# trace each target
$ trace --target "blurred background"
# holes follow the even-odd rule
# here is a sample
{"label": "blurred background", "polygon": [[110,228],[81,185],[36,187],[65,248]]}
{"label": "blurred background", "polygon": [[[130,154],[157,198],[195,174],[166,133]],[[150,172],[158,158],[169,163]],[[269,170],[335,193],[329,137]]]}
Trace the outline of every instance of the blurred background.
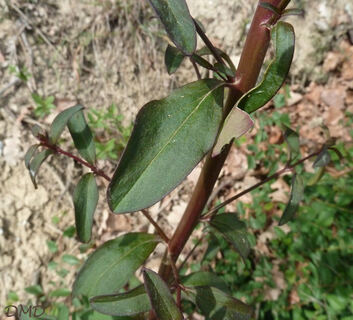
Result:
{"label": "blurred background", "polygon": [[[96,214],[92,243],[82,246],[75,238],[74,218],[71,194],[83,169],[67,158],[53,157],[40,169],[38,190],[34,189],[23,162],[24,153],[35,141],[30,129],[35,123],[47,128],[59,112],[79,102],[85,106],[88,123],[94,131],[100,168],[111,174],[127,142],[136,113],[148,101],[166,96],[173,89],[198,78],[187,60],[174,75],[168,76],[164,64],[164,52],[168,42],[165,34],[146,1],[121,0],[63,0],[59,1],[21,0],[0,0],[0,267],[0,310],[7,305],[31,302],[46,305],[52,316],[72,314],[75,319],[112,319],[92,313],[82,301],[70,301],[70,289],[76,272],[91,250],[107,240],[129,231],[154,231],[142,215],[111,215],[105,202],[105,181],[100,181],[100,203]],[[281,125],[285,124],[300,132],[302,156],[318,149],[325,140],[324,124],[337,142],[337,148],[345,156],[343,161],[335,154],[321,181],[306,188],[304,201],[296,220],[279,228],[278,221],[289,197],[290,179],[285,176],[227,206],[227,211],[236,212],[247,223],[252,247],[251,256],[245,264],[217,234],[202,238],[202,228],[197,229],[186,247],[184,255],[197,243],[197,247],[183,272],[201,269],[215,272],[222,276],[236,297],[255,306],[257,319],[353,319],[353,143],[353,2],[341,0],[296,0],[289,6],[304,9],[305,17],[292,16],[287,19],[294,25],[297,37],[295,57],[288,80],[273,100],[254,115],[255,129],[235,143],[211,198],[210,205],[215,205],[259,181],[286,162]],[[237,66],[241,51],[257,1],[253,0],[187,0],[192,15],[201,21],[213,43],[228,53]],[[171,234],[182,214],[201,169],[198,165],[184,182],[158,204],[149,209],[150,214],[163,225],[167,233]],[[156,270],[163,250],[159,248],[147,264]],[[60,142],[65,150],[75,150],[67,133]],[[315,173],[310,162],[305,164],[305,178],[309,181]],[[189,319],[200,319],[196,314]]]}

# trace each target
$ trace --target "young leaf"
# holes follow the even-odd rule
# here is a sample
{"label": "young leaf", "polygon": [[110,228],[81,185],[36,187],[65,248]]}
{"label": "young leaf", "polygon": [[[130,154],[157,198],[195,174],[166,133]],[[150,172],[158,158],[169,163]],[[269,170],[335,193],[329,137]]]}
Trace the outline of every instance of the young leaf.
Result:
{"label": "young leaf", "polygon": [[93,173],[87,173],[81,178],[74,191],[73,199],[75,211],[75,220],[77,233],[78,237],[82,242],[86,243],[90,241],[91,237],[92,225],[93,221],[93,217],[98,201],[99,194],[95,178]]}
{"label": "young leaf", "polygon": [[116,213],[124,213],[136,211],[151,206],[176,187],[204,156],[212,146],[216,137],[221,119],[223,96],[223,83],[214,79],[207,79],[194,82],[174,91],[171,95],[164,99],[150,102],[141,109],[137,116],[132,134],[113,177],[108,189],[108,202],[112,211]]}
{"label": "young leaf", "polygon": [[38,138],[42,133],[43,135],[43,129],[38,125],[36,124],[31,127],[31,131],[34,137]]}
{"label": "young leaf", "polygon": [[316,168],[323,167],[329,164],[331,160],[331,157],[328,151],[327,147],[324,147],[323,149],[318,155],[315,160],[313,164],[313,168]]}
{"label": "young leaf", "polygon": [[[235,74],[236,70],[235,66],[228,54],[226,53],[222,50],[218,48],[215,48],[215,49],[218,53],[227,63],[233,75]],[[212,53],[208,47],[203,47],[195,52],[196,54],[200,56],[207,55],[212,55]]]}
{"label": "young leaf", "polygon": [[294,47],[295,39],[293,27],[289,24],[281,21],[279,21],[271,31],[272,40],[273,40],[275,48],[275,57],[268,67],[260,84],[242,96],[242,97],[228,115],[225,120],[216,144],[217,147],[212,154],[217,155],[225,144],[229,143],[232,138],[236,136],[239,124],[239,109],[243,110],[247,113],[252,113],[269,102],[281,87],[288,73],[292,60],[294,52]]}
{"label": "young leaf", "polygon": [[96,296],[117,293],[118,290],[123,287],[135,272],[153,251],[160,240],[157,235],[142,233],[129,233],[112,240],[106,242],[95,251],[87,260],[79,272],[73,286],[73,296],[84,295],[90,298]]}
{"label": "young leaf", "polygon": [[289,158],[289,162],[291,162],[296,159],[299,158],[300,154],[300,144],[299,135],[294,131],[290,128],[285,126],[285,129],[284,138],[286,141],[288,148]]}
{"label": "young leaf", "polygon": [[186,55],[192,55],[196,48],[196,29],[185,0],[149,0],[156,13],[160,19],[164,27],[170,38],[177,47]]}
{"label": "young leaf", "polygon": [[251,307],[236,299],[230,296],[217,288],[205,286],[199,286],[192,290],[188,289],[188,294],[187,298],[194,302],[200,310],[202,315],[206,316],[207,319],[237,319],[246,320],[251,319],[253,312]]}
{"label": "young leaf", "polygon": [[223,64],[219,63],[215,63],[214,68],[216,70],[220,72],[221,73],[225,74],[227,76],[234,77],[235,75],[234,73],[230,68]]}
{"label": "young leaf", "polygon": [[324,167],[319,167],[317,171],[315,173],[307,182],[307,186],[312,186],[316,184],[320,181],[323,176],[325,172],[326,168],[323,166]]}
{"label": "young leaf", "polygon": [[54,152],[51,150],[45,149],[33,157],[29,165],[29,173],[33,184],[36,189],[37,189],[36,177],[38,173],[39,169],[42,164],[48,157],[48,156],[52,154]]}
{"label": "young leaf", "polygon": [[250,251],[250,245],[247,236],[246,227],[245,223],[239,220],[236,214],[227,213],[217,215],[210,221],[210,225],[217,231],[221,233],[225,238],[232,246],[241,256],[245,261]]}
{"label": "young leaf", "polygon": [[182,320],[183,316],[181,312],[175,302],[171,293],[170,292],[168,287],[165,282],[161,279],[159,275],[151,270],[145,268],[143,271],[144,282],[145,288],[150,300],[153,309],[156,315],[159,320]]}
{"label": "young leaf", "polygon": [[80,263],[80,260],[76,257],[72,255],[68,254],[64,254],[62,257],[62,261],[68,264],[72,265],[76,265]]}
{"label": "young leaf", "polygon": [[214,70],[215,69],[212,64],[207,61],[207,60],[196,54],[194,54],[193,53],[192,58],[196,63],[205,68],[210,70]]}
{"label": "young leaf", "polygon": [[94,164],[96,160],[96,155],[95,146],[92,133],[85,119],[84,115],[82,111],[78,111],[70,118],[67,124],[71,135],[74,142],[75,146],[82,157],[90,163]]}
{"label": "young leaf", "polygon": [[29,165],[31,160],[39,146],[39,144],[37,144],[30,146],[30,147],[27,151],[24,157],[24,160],[26,168],[29,169]]}
{"label": "young leaf", "polygon": [[83,105],[77,105],[66,109],[57,115],[55,119],[53,121],[50,128],[49,133],[49,137],[50,141],[52,144],[56,144],[56,143],[66,126],[69,120],[72,116],[74,114],[85,107],[81,106]]}
{"label": "young leaf", "polygon": [[226,283],[219,277],[215,274],[211,272],[199,271],[201,272],[196,272],[188,275],[182,278],[181,279],[182,284],[187,287],[195,287],[206,286],[218,288],[220,290],[225,292],[229,292],[229,288],[228,290]]}
{"label": "young leaf", "polygon": [[93,309],[101,313],[114,316],[128,316],[146,312],[151,310],[151,306],[150,301],[143,285],[141,285],[125,293],[116,294],[112,295],[107,295],[97,296],[90,299],[90,304]]}
{"label": "young leaf", "polygon": [[292,183],[290,197],[289,201],[279,222],[280,226],[285,224],[294,218],[295,215],[299,207],[299,205],[304,195],[304,183],[302,177],[296,174],[294,174],[292,179]]}
{"label": "young leaf", "polygon": [[170,75],[176,72],[176,71],[180,66],[183,60],[184,60],[184,56],[180,50],[178,48],[168,45],[165,54],[165,63],[167,70],[168,74]]}
{"label": "young leaf", "polygon": [[234,107],[229,115],[226,120],[228,124],[232,123],[232,126],[228,125],[224,125],[215,145],[212,152],[213,157],[218,155],[222,151],[223,146],[229,143],[231,139],[240,137],[250,130],[254,125],[254,123],[250,116],[246,112],[242,110],[237,107]]}

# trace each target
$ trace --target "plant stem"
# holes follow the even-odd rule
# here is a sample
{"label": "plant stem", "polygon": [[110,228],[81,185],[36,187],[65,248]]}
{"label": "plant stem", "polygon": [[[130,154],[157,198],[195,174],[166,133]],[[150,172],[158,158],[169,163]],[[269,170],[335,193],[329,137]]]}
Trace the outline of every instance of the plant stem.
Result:
{"label": "plant stem", "polygon": [[166,235],[162,229],[158,224],[150,215],[146,209],[141,210],[141,211],[143,214],[149,221],[154,227],[159,235],[162,239],[164,241],[168,244],[170,240],[167,235]]}
{"label": "plant stem", "polygon": [[266,183],[281,176],[283,174],[293,169],[298,165],[313,157],[318,155],[322,150],[322,147],[320,150],[307,156],[291,165],[286,165],[286,166],[270,176],[269,176],[252,186],[247,189],[246,189],[232,197],[228,199],[202,215],[203,219],[210,219],[208,218],[212,217],[212,214],[216,212],[220,209],[239,198]]}
{"label": "plant stem", "polygon": [[56,145],[53,145],[48,142],[46,138],[41,138],[40,141],[41,141],[41,145],[55,152],[66,156],[83,165],[87,167],[92,170],[91,171],[97,175],[102,177],[108,181],[110,182],[111,178],[105,174],[102,170],[82,159],[62,149]]}
{"label": "plant stem", "polygon": [[[230,90],[224,110],[224,117],[228,114],[240,97],[255,85],[265,57],[270,40],[270,30],[265,26],[274,14],[258,5],[244,46],[236,74],[236,78],[234,83]],[[169,251],[173,260],[176,261],[195,227],[198,222],[202,212],[217,180],[222,167],[231,147],[231,143],[216,157],[212,157],[210,153],[208,155],[189,203],[179,224],[169,243]],[[161,264],[159,272],[163,279],[167,280],[171,277],[172,268],[169,262],[164,259]],[[272,5],[278,7],[283,2],[280,0],[265,0]],[[197,31],[205,42],[210,40],[208,39],[196,24]],[[212,44],[208,43],[209,49],[214,48]],[[259,3],[264,2],[260,0]]]}
{"label": "plant stem", "polygon": [[194,68],[195,72],[197,76],[198,81],[199,80],[201,79],[201,75],[198,67],[196,63],[192,57],[190,57],[190,61],[192,64]]}

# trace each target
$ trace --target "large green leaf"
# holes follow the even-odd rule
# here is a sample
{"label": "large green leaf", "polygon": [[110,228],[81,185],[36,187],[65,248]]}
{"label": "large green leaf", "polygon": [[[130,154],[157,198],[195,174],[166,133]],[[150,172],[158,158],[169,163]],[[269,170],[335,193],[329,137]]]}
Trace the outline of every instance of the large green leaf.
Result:
{"label": "large green leaf", "polygon": [[48,149],[45,149],[33,157],[29,165],[29,172],[32,182],[33,183],[35,188],[37,188],[36,177],[40,168],[40,167],[42,164],[48,157],[50,155],[54,152],[53,151]]}
{"label": "large green leaf", "polygon": [[226,293],[222,291],[217,288],[205,286],[200,286],[194,288],[187,291],[188,295],[187,296],[191,301],[195,303],[200,310],[202,315],[206,316],[206,319],[219,320],[246,320],[251,319],[253,313],[253,309],[239,300],[232,297]]}
{"label": "large green leaf", "polygon": [[168,45],[165,54],[165,64],[169,75],[173,74],[180,66],[183,60],[184,60],[184,56],[180,50],[178,48]]}
{"label": "large green leaf", "polygon": [[211,148],[215,140],[221,120],[224,87],[222,82],[212,79],[207,79],[194,82],[174,91],[171,95],[164,99],[157,101],[152,101],[143,107],[137,116],[135,125],[130,139],[113,177],[108,189],[108,203],[114,213],[123,213],[137,211],[150,206],[158,201],[178,185]]}
{"label": "large green leaf", "polygon": [[243,110],[247,113],[252,113],[269,102],[281,87],[287,76],[292,60],[294,52],[295,37],[293,27],[289,24],[280,20],[271,30],[271,35],[275,50],[275,56],[268,67],[260,84],[243,95],[237,104],[235,108],[234,107],[225,120],[217,142],[217,152],[224,146],[222,145],[229,143],[237,134],[239,123],[239,112],[236,107]]}
{"label": "large green leaf", "polygon": [[196,47],[196,29],[185,0],[149,0],[156,13],[159,17],[161,21],[164,26],[166,31],[173,42],[185,55],[191,55],[195,51]]}
{"label": "large green leaf", "polygon": [[300,175],[294,174],[292,178],[292,183],[290,197],[289,201],[280,220],[279,225],[283,225],[293,219],[299,207],[299,205],[304,195],[304,183],[302,178]]}
{"label": "large green leaf", "polygon": [[74,205],[75,211],[75,218],[77,234],[80,241],[85,242],[89,242],[91,238],[93,219],[93,217],[98,201],[99,194],[94,174],[92,173],[87,173],[81,178],[74,191],[73,198]]}
{"label": "large green leaf", "polygon": [[49,138],[51,143],[54,144],[56,143],[66,126],[69,120],[72,116],[72,115],[81,110],[84,108],[82,105],[77,105],[64,110],[64,111],[58,114],[52,123],[49,132]]}
{"label": "large green leaf", "polygon": [[144,281],[145,288],[150,300],[153,309],[156,315],[159,320],[182,320],[183,316],[181,312],[176,304],[170,291],[168,287],[165,282],[161,279],[159,275],[153,271],[148,269],[144,269],[143,273]]}
{"label": "large green leaf", "polygon": [[82,157],[87,161],[92,164],[94,164],[96,160],[96,154],[95,145],[92,133],[85,119],[83,111],[79,111],[72,115],[67,124],[75,146]]}
{"label": "large green leaf", "polygon": [[101,313],[116,316],[128,316],[146,312],[151,310],[151,306],[149,298],[143,285],[141,285],[129,291],[129,292],[111,295],[107,295],[97,296],[90,299],[90,303],[93,309]]}
{"label": "large green leaf", "polygon": [[84,295],[90,298],[96,296],[117,293],[119,289],[123,287],[135,272],[153,251],[160,240],[157,235],[142,233],[130,233],[108,241],[98,248],[87,260],[77,275],[73,288],[73,296]]}
{"label": "large green leaf", "polygon": [[245,261],[250,251],[250,245],[247,236],[246,227],[245,223],[239,220],[236,214],[230,213],[225,213],[217,215],[210,221],[210,225],[224,236],[227,241],[229,241],[232,246],[241,256]]}

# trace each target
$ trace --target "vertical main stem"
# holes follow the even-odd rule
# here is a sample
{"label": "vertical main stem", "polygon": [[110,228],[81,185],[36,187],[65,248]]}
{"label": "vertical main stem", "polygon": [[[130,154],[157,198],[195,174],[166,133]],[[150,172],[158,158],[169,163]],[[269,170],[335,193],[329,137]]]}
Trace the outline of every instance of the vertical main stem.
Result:
{"label": "vertical main stem", "polygon": [[[229,92],[227,101],[224,109],[225,111],[224,115],[227,115],[241,96],[255,86],[259,74],[270,42],[270,31],[266,25],[273,16],[273,12],[258,5],[243,49],[236,75],[235,81]],[[231,147],[231,143],[217,157],[212,157],[210,152],[207,157],[198,181],[189,203],[179,224],[174,234],[170,240],[168,250],[171,257],[174,262],[176,261],[199,220],[201,214],[214,187]],[[166,281],[171,278],[172,270],[171,266],[168,261],[166,253],[160,267],[159,273]],[[282,0],[260,0],[259,3],[263,2],[267,2],[276,7],[282,11],[286,5]]]}

